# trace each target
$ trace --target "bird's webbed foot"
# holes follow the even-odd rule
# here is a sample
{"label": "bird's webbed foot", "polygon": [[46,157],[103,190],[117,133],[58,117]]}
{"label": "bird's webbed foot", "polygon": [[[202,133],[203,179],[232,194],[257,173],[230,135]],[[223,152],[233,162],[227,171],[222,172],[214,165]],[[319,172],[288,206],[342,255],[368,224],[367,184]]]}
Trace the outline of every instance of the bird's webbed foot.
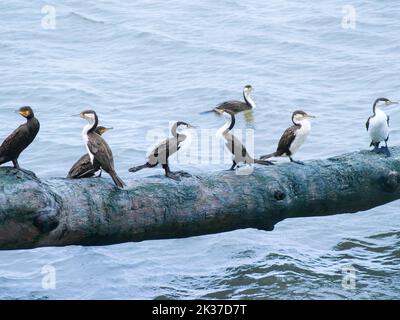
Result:
{"label": "bird's webbed foot", "polygon": [[387,146],[379,148],[381,149],[380,152],[381,153],[385,154],[387,157],[391,157],[391,154],[389,148]]}
{"label": "bird's webbed foot", "polygon": [[180,177],[192,177],[192,175],[187,172],[183,171],[177,171],[175,172],[174,173],[174,174],[179,176]]}
{"label": "bird's webbed foot", "polygon": [[178,176],[180,175],[174,172],[168,172],[164,174],[166,175],[165,176],[174,180],[179,181],[181,180],[180,176]]}
{"label": "bird's webbed foot", "polygon": [[234,171],[237,165],[237,164],[234,160],[232,165],[229,169],[223,170],[226,171]]}
{"label": "bird's webbed foot", "polygon": [[290,157],[290,161],[297,164],[301,165],[305,165],[305,163],[301,161],[297,160],[295,160]]}
{"label": "bird's webbed foot", "polygon": [[374,149],[372,149],[372,153],[373,152],[377,154],[383,153],[382,152],[381,148],[377,147],[379,146],[374,146]]}

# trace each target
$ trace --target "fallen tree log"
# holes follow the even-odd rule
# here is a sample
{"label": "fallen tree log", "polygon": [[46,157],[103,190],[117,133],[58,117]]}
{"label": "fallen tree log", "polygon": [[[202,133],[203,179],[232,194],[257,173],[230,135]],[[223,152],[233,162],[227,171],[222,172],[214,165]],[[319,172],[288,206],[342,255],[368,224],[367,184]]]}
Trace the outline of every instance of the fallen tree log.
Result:
{"label": "fallen tree log", "polygon": [[400,147],[391,149],[391,158],[365,151],[351,153],[324,160],[308,161],[304,166],[291,163],[265,167],[259,165],[251,175],[237,175],[233,172],[215,172],[177,182],[161,176],[129,181],[129,187],[123,191],[115,188],[110,180],[99,178],[72,180],[56,178],[41,181],[34,174],[7,167],[0,167],[0,249],[17,249],[47,246],[84,245],[102,245],[134,241],[185,237],[215,233],[244,228],[254,228],[272,231],[275,224],[287,218],[351,213],[368,209],[400,198]]}

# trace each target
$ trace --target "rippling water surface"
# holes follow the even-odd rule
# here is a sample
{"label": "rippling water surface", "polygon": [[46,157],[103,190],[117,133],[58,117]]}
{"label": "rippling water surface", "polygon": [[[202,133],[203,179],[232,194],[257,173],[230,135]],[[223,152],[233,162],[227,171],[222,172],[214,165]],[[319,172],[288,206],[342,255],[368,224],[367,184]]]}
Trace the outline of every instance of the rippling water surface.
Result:
{"label": "rippling water surface", "polygon": [[[126,170],[130,165],[141,162],[150,143],[146,136],[151,128],[168,134],[168,120],[186,120],[204,128],[216,128],[222,124],[222,119],[213,115],[203,116],[198,113],[224,100],[240,98],[243,84],[253,84],[257,109],[253,111],[256,154],[271,152],[283,129],[289,125],[291,112],[300,108],[317,115],[311,136],[297,156],[302,159],[322,158],[368,147],[369,142],[363,125],[370,114],[372,101],[380,95],[400,100],[399,63],[400,3],[394,0],[350,1],[356,11],[356,29],[342,29],[343,6],[349,1],[326,1],[322,3],[276,0],[262,2],[253,0],[155,1],[150,0],[126,1],[33,1],[29,3],[4,0],[0,2],[0,134],[1,140],[23,120],[12,110],[22,105],[32,105],[42,125],[38,139],[20,158],[21,165],[34,171],[42,178],[65,175],[71,165],[85,150],[80,137],[82,120],[69,117],[90,106],[98,111],[102,124],[116,128],[106,135],[113,150],[118,171],[126,181],[162,171],[142,171],[132,178]],[[295,219],[280,222],[272,233],[252,229],[186,239],[151,241],[100,247],[72,247],[0,252],[0,298],[4,299],[203,298],[294,299],[394,299],[400,297],[400,223],[398,201],[362,213],[315,218]],[[57,269],[57,290],[42,290],[41,268],[48,263]],[[42,7],[48,4],[57,8],[56,30],[46,30],[41,27]],[[342,268],[350,265],[356,270],[356,288],[342,288]],[[393,111],[391,144],[400,144],[400,115]],[[185,165],[192,172],[222,170],[226,165]],[[239,115],[237,127],[250,126]]]}

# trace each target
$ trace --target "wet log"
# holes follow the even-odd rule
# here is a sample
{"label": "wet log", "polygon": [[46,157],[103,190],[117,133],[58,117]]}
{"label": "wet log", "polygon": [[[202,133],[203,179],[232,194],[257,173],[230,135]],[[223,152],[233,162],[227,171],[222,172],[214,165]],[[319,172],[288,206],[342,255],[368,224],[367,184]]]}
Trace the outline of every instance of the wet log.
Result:
{"label": "wet log", "polygon": [[257,166],[251,175],[239,175],[234,172],[214,172],[183,179],[179,182],[161,176],[138,179],[133,174],[126,189],[120,191],[108,178],[93,178],[78,180],[56,178],[41,180],[31,173],[8,167],[0,167],[0,249],[21,249],[48,246],[83,245],[105,245],[133,241],[187,237],[221,232],[245,228],[254,228],[271,231],[275,224],[287,218],[329,215],[362,211],[393,201],[400,198],[400,147],[391,148],[391,158],[368,151],[355,152],[323,160],[306,161],[305,165],[286,163],[273,166]]}

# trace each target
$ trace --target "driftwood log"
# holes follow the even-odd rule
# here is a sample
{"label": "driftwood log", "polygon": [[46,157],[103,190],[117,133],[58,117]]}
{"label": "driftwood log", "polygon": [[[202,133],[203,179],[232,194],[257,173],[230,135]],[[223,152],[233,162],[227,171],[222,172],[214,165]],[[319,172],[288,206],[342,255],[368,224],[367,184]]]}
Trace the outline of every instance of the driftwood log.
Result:
{"label": "driftwood log", "polygon": [[183,179],[180,183],[160,176],[140,179],[133,176],[125,190],[119,190],[106,178],[93,178],[78,180],[70,180],[59,178],[40,180],[34,174],[7,167],[0,167],[0,249],[18,249],[48,246],[82,245],[103,245],[133,241],[187,237],[221,232],[244,228],[255,228],[265,230],[273,230],[275,224],[287,218],[328,215],[366,210],[400,198],[400,147],[391,148],[391,158],[368,151],[355,152],[323,160],[309,161],[302,165],[287,163],[267,167],[257,166],[251,175],[237,175],[233,172],[215,172]]}

